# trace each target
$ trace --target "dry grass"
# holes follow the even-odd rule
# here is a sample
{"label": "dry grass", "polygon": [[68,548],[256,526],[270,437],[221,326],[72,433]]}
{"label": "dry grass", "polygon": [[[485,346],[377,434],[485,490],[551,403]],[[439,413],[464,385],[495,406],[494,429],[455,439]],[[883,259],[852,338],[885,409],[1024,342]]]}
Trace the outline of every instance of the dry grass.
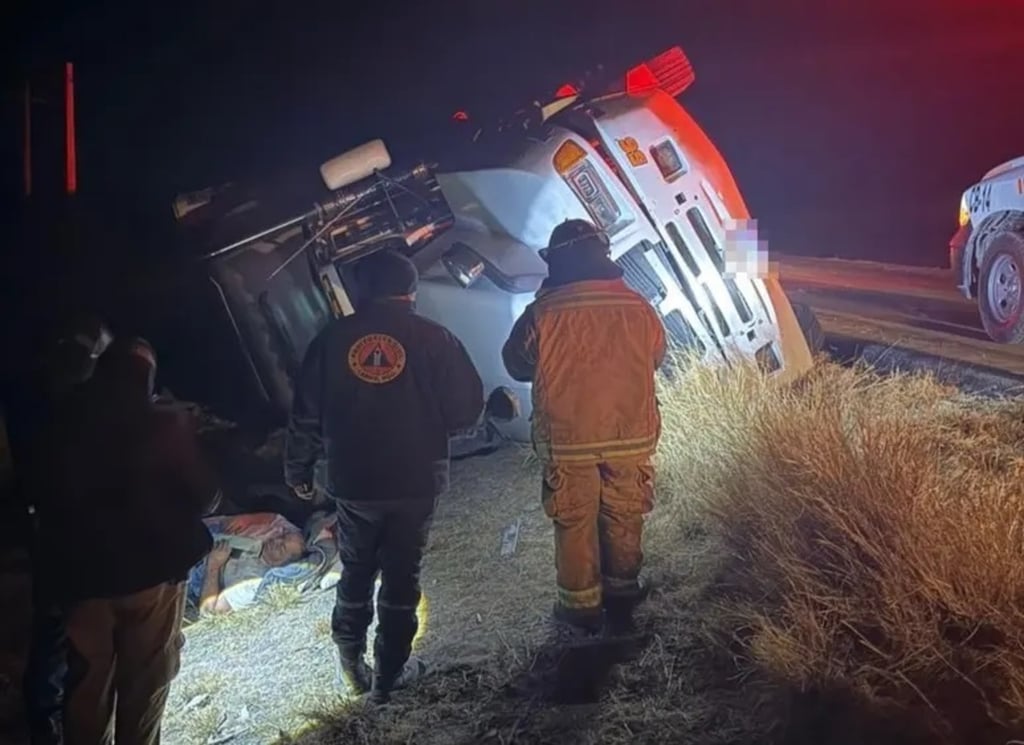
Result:
{"label": "dry grass", "polygon": [[795,388],[777,388],[750,370],[721,375],[706,369],[692,369],[684,384],[665,388],[663,400],[669,419],[661,457],[663,476],[675,492],[693,492],[713,519],[729,556],[715,587],[721,636],[736,636],[749,660],[776,678],[806,690],[851,696],[866,712],[900,720],[907,732],[920,731],[927,742],[1003,743],[1024,729],[1024,407],[1020,401],[991,402],[968,397],[923,377],[878,378],[864,371],[825,365]]}
{"label": "dry grass", "polygon": [[178,692],[185,703],[178,715],[182,722],[183,739],[195,743],[205,743],[215,738],[227,717],[218,702],[218,694],[222,692],[226,685],[225,676],[214,673],[194,677]]}

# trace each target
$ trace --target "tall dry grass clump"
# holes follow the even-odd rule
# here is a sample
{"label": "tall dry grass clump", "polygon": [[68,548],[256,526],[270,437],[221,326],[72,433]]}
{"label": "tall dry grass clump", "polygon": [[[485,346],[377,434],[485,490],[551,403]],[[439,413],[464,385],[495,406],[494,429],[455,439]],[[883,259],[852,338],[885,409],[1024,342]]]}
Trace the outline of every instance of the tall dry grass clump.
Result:
{"label": "tall dry grass clump", "polygon": [[[720,611],[713,626],[742,644],[747,659],[774,676],[806,690],[846,693],[871,709],[922,722],[934,737],[970,743],[1005,742],[1024,727],[1024,406],[1018,402],[993,402],[969,397],[922,376],[879,378],[865,370],[823,364],[795,386],[774,385],[752,368],[722,372],[694,366],[661,389],[664,429],[659,463],[662,495],[696,495],[690,499],[663,497],[658,523],[688,519],[696,508],[709,516],[725,547],[725,567],[714,590]],[[656,554],[668,554],[667,531],[652,525]]]}

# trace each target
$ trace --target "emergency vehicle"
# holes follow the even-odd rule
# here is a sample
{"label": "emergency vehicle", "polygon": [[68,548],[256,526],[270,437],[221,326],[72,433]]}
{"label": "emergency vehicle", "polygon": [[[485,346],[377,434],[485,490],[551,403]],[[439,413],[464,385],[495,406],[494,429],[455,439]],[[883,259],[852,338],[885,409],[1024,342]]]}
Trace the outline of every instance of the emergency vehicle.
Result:
{"label": "emergency vehicle", "polygon": [[353,313],[359,304],[351,281],[353,264],[371,251],[397,246],[411,257],[422,272],[416,310],[451,329],[466,346],[489,391],[513,391],[520,405],[520,416],[494,425],[505,437],[529,439],[530,388],[508,378],[499,353],[517,317],[532,300],[547,272],[539,253],[556,225],[571,217],[590,220],[609,236],[613,258],[623,268],[626,281],[659,310],[673,345],[719,365],[752,359],[781,379],[799,375],[811,365],[811,354],[795,313],[775,278],[736,261],[750,247],[750,215],[725,161],[704,132],[676,99],[695,79],[683,50],[674,48],[620,75],[595,74],[557,90],[553,96],[501,120],[478,122],[470,113],[458,112],[449,125],[465,134],[460,143],[431,162],[395,170],[383,141],[372,141],[323,164],[320,171],[327,194],[308,207],[294,207],[217,188],[178,197],[174,214],[203,245],[211,279],[232,322],[254,378],[267,402],[282,413],[289,407],[292,380],[308,343],[331,317]]}
{"label": "emergency vehicle", "polygon": [[962,194],[959,211],[959,228],[950,241],[950,262],[960,290],[968,299],[976,299],[983,327],[992,340],[1002,343],[1024,343],[1024,300],[1022,296],[1022,278],[1024,274],[1024,155],[995,167]]}

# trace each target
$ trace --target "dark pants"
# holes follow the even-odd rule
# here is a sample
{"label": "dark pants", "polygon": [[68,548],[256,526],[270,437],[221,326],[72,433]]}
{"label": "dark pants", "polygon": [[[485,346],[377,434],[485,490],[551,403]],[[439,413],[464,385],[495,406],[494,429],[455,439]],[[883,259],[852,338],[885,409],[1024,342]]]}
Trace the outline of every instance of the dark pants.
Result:
{"label": "dark pants", "polygon": [[33,590],[34,604],[32,623],[32,636],[23,683],[27,717],[32,745],[60,745],[63,741],[63,725],[64,683],[67,667],[67,635],[64,615],[60,607],[45,602],[42,592]]}
{"label": "dark pants", "polygon": [[350,660],[360,659],[365,652],[367,630],[373,618],[373,597],[377,577],[382,578],[377,604],[377,628],[374,650],[376,676],[387,684],[394,682],[409,658],[418,626],[416,611],[421,597],[419,581],[420,567],[434,509],[433,498],[421,501],[378,503],[337,502],[337,538],[342,569],[332,621],[333,638],[344,658]]}
{"label": "dark pants", "polygon": [[65,610],[51,595],[42,576],[35,526],[33,521],[30,551],[32,566],[32,616],[31,639],[23,681],[23,692],[26,708],[26,716],[32,745],[60,745],[64,741],[63,712],[68,653],[68,643]]}

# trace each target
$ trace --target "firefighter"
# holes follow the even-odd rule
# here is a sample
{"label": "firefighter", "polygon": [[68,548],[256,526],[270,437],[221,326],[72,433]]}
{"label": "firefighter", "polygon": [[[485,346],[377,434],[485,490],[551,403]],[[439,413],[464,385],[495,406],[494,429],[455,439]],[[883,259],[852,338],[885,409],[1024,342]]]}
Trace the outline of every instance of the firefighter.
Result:
{"label": "firefighter", "polygon": [[62,605],[68,645],[63,714],[64,741],[69,745],[87,744],[154,745],[159,742],[161,721],[169,687],[179,668],[185,580],[190,569],[210,550],[213,541],[201,518],[215,507],[220,493],[199,454],[192,426],[180,412],[157,409],[152,400],[156,361],[152,348],[141,339],[116,339],[97,362],[95,374],[58,413],[35,454],[40,460],[30,464],[33,496],[37,505],[40,542],[46,549],[37,561],[46,591]]}
{"label": "firefighter", "polygon": [[8,403],[15,436],[11,445],[17,486],[19,517],[27,521],[30,559],[33,567],[32,592],[32,635],[23,681],[23,691],[30,737],[32,745],[57,745],[62,742],[63,677],[65,668],[66,640],[63,612],[49,588],[45,587],[39,569],[40,556],[45,547],[38,541],[35,505],[29,495],[26,475],[30,449],[36,445],[37,437],[78,388],[91,377],[97,361],[112,340],[111,332],[100,319],[86,315],[72,319],[45,352],[43,371],[31,390],[23,390]]}
{"label": "firefighter", "polygon": [[[416,611],[420,598],[420,564],[437,498],[448,487],[449,434],[476,426],[484,407],[482,381],[461,342],[445,328],[413,313],[418,276],[414,263],[400,253],[385,249],[361,260],[355,267],[359,312],[333,321],[309,345],[297,382],[286,442],[285,480],[300,498],[311,498],[315,464],[326,458],[326,494],[336,502],[337,535],[342,571],[331,621],[333,639],[338,649],[340,676],[351,692],[369,693],[372,703],[386,703],[392,690],[405,685],[426,672],[422,662],[409,656],[418,626]],[[367,630],[374,616],[374,588],[380,575],[373,673],[364,660]]]}
{"label": "firefighter", "polygon": [[613,630],[631,628],[633,610],[646,591],[640,580],[643,520],[653,507],[654,473],[650,460],[660,435],[660,418],[655,392],[655,374],[667,353],[664,326],[649,302],[626,286],[620,269],[611,259],[608,237],[584,220],[569,220],[556,227],[542,256],[548,265],[548,274],[535,299],[515,324],[502,352],[506,370],[515,381],[532,382],[534,448],[543,464],[543,508],[554,523],[558,593],[554,611],[555,620],[590,633],[602,629],[606,617]]}

